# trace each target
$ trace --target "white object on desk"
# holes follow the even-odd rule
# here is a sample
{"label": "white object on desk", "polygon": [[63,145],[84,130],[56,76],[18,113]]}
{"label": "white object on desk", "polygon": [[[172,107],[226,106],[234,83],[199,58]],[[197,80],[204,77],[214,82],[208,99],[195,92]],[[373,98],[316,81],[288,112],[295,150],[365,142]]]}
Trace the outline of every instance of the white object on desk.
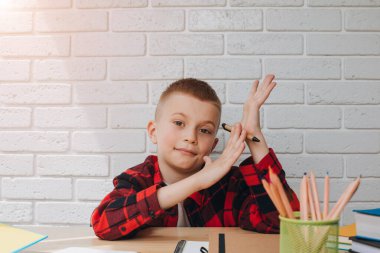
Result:
{"label": "white object on desk", "polygon": [[97,249],[78,247],[71,247],[61,250],[53,252],[55,253],[137,253],[139,252],[133,251],[119,251],[107,250]]}
{"label": "white object on desk", "polygon": [[209,242],[207,241],[194,241],[183,240],[179,241],[175,250],[174,253],[201,253],[208,252],[209,246]]}

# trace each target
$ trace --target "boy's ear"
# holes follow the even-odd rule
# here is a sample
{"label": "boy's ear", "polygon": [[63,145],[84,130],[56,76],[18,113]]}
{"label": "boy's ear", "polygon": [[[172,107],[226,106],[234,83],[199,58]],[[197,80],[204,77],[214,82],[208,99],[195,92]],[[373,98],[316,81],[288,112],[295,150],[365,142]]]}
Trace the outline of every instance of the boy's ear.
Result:
{"label": "boy's ear", "polygon": [[219,140],[218,138],[215,138],[212,148],[210,153],[214,150]]}
{"label": "boy's ear", "polygon": [[154,120],[150,120],[148,123],[147,128],[147,130],[149,137],[151,140],[153,144],[157,144],[156,129],[156,124]]}

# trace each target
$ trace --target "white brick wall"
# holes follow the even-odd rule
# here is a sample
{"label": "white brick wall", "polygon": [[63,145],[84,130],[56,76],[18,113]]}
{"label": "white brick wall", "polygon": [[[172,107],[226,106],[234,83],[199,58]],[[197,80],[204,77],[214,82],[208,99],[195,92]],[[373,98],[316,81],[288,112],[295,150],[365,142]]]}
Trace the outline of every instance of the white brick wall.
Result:
{"label": "white brick wall", "polygon": [[[91,211],[112,188],[112,179],[127,168],[142,162],[149,153],[157,151],[150,142],[145,131],[147,121],[154,116],[154,108],[163,89],[174,80],[184,77],[194,77],[206,80],[215,88],[223,104],[222,120],[231,123],[240,120],[242,107],[253,80],[263,78],[267,72],[276,74],[278,85],[261,111],[261,122],[268,143],[277,152],[291,184],[298,193],[300,179],[304,172],[313,169],[321,187],[326,171],[332,178],[332,202],[336,201],[348,182],[358,175],[362,175],[362,185],[344,213],[343,223],[353,222],[353,208],[379,207],[380,203],[380,34],[380,2],[367,0],[101,0],[20,0],[0,2],[0,222],[15,224],[88,224]],[[214,158],[222,151],[229,134],[219,132],[219,141]]]}

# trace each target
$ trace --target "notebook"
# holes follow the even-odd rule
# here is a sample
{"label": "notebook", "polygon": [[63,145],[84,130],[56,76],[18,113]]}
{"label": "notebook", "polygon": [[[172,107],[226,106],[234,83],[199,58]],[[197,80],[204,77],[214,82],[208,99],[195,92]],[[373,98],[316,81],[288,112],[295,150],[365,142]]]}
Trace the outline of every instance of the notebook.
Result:
{"label": "notebook", "polygon": [[29,247],[47,238],[47,236],[38,234],[30,231],[19,228],[17,228],[4,224],[0,224],[0,252],[10,252],[14,253],[19,252],[24,249]]}
{"label": "notebook", "polygon": [[180,241],[179,241],[174,252],[175,253],[195,253],[193,252],[200,253],[204,253],[208,252],[209,246],[209,242],[207,241],[192,241],[182,240]]}
{"label": "notebook", "polygon": [[380,224],[380,208],[375,208],[377,209],[358,210],[354,210],[355,214],[356,228],[356,232],[357,232],[356,236],[360,238],[380,241],[380,229],[379,231]]}

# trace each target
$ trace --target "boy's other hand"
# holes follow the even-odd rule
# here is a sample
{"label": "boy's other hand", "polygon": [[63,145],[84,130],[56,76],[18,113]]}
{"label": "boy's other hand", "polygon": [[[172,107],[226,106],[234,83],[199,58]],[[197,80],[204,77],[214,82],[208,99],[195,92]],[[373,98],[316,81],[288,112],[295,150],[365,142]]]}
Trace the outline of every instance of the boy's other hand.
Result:
{"label": "boy's other hand", "polygon": [[245,140],[247,132],[243,128],[239,122],[232,127],[230,137],[224,150],[220,157],[213,162],[209,156],[204,157],[205,164],[202,170],[197,173],[199,185],[202,190],[208,188],[217,182],[225,175],[229,172],[234,163],[235,163],[242,153],[245,147]]}
{"label": "boy's other hand", "polygon": [[243,110],[242,127],[246,130],[248,134],[252,134],[254,135],[256,131],[260,131],[260,124],[259,111],[261,107],[269,96],[271,92],[276,85],[276,82],[273,82],[275,76],[272,74],[268,74],[260,85],[258,80],[255,80],[249,93],[249,95],[244,105]]}

